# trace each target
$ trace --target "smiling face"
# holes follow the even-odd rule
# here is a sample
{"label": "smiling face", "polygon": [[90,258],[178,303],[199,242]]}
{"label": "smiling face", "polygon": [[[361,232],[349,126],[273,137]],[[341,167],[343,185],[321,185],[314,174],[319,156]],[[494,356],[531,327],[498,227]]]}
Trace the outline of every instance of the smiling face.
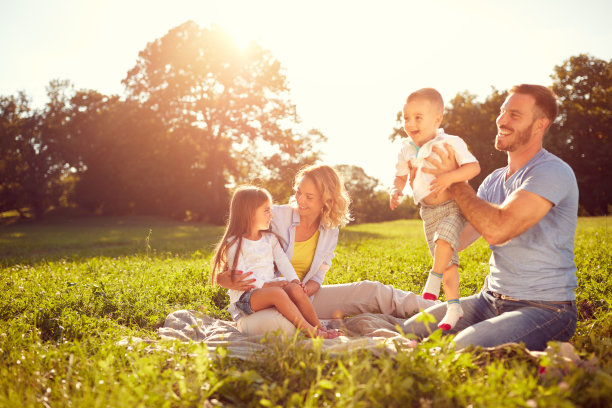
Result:
{"label": "smiling face", "polygon": [[422,97],[410,98],[404,106],[403,110],[404,128],[405,132],[409,135],[415,144],[421,146],[428,141],[434,138],[442,119],[442,114],[430,100]]}
{"label": "smiling face", "polygon": [[267,201],[256,209],[253,214],[251,224],[251,232],[265,231],[269,229],[272,217],[271,202]]}
{"label": "smiling face", "polygon": [[496,120],[498,130],[495,141],[495,148],[500,151],[513,152],[523,146],[528,145],[531,141],[537,119],[535,115],[536,109],[534,97],[528,94],[514,93],[509,95],[500,109],[500,113]]}
{"label": "smiling face", "polygon": [[304,177],[298,185],[295,195],[295,199],[297,203],[300,216],[313,219],[320,216],[324,205],[321,193],[318,190],[314,182],[308,177]]}

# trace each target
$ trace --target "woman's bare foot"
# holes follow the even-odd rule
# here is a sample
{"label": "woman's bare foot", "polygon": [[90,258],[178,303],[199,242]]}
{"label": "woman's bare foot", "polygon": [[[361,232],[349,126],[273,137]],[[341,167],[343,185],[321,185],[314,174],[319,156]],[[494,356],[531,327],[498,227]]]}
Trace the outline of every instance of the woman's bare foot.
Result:
{"label": "woman's bare foot", "polygon": [[334,329],[328,329],[324,332],[326,333],[324,337],[324,338],[328,339],[332,339],[336,338],[340,336],[340,332],[338,330]]}

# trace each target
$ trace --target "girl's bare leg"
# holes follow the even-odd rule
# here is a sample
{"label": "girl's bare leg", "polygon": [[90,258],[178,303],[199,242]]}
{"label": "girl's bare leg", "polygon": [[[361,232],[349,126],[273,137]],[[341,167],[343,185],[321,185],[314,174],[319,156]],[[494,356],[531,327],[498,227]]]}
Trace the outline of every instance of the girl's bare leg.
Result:
{"label": "girl's bare leg", "polygon": [[274,307],[299,329],[304,331],[309,336],[315,336],[318,330],[306,320],[296,305],[282,287],[267,287],[254,290],[250,299],[250,306],[253,311],[257,311],[269,308]]}
{"label": "girl's bare leg", "polygon": [[320,328],[322,327],[312,304],[309,298],[301,287],[297,284],[293,283],[289,283],[289,284],[283,287],[283,289],[289,297],[298,308],[303,316],[312,326]]}
{"label": "girl's bare leg", "polygon": [[320,331],[320,333],[325,338],[337,338],[340,334],[337,330],[324,328],[321,323],[308,296],[306,294],[300,285],[294,283],[290,283],[283,288],[304,317],[310,324]]}

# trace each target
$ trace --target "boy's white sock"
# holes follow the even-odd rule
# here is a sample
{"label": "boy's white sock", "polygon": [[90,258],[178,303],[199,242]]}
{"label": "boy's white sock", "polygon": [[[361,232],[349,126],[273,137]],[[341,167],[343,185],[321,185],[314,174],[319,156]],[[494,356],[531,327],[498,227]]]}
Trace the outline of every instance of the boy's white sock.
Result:
{"label": "boy's white sock", "polygon": [[439,295],[441,284],[443,274],[434,273],[432,269],[429,273],[428,278],[424,287],[422,297],[429,300],[437,300]]}
{"label": "boy's white sock", "polygon": [[459,302],[459,299],[452,299],[447,302],[447,311],[443,319],[438,325],[439,328],[445,331],[451,330],[457,323],[459,319],[461,319],[464,314]]}

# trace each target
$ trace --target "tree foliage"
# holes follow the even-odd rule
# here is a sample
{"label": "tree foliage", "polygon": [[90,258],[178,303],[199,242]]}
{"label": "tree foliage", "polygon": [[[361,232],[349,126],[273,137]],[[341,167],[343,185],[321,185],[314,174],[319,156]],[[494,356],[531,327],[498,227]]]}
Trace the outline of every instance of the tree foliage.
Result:
{"label": "tree foliage", "polygon": [[336,170],[341,174],[344,180],[346,189],[351,198],[351,212],[354,223],[377,222],[399,219],[414,218],[418,217],[418,210],[410,197],[404,199],[395,211],[391,211],[389,205],[389,193],[381,189],[379,185],[379,180],[366,174],[366,173],[361,167],[345,164],[335,165]]}
{"label": "tree foliage", "polygon": [[31,108],[29,98],[22,92],[16,96],[0,97],[0,211],[30,209],[36,218],[40,218],[49,207],[58,205],[63,192],[62,179],[67,169],[65,157],[66,135],[59,130],[63,124],[62,107],[61,101],[63,97],[62,92],[68,83],[53,80],[47,89],[49,101],[45,108],[38,110]]}
{"label": "tree foliage", "polygon": [[[240,183],[255,182],[270,190],[277,202],[286,203],[292,193],[293,177],[300,167],[317,162],[321,158],[317,147],[327,139],[318,130],[302,130],[289,91],[281,64],[268,51],[253,43],[245,49],[238,48],[224,31],[216,27],[201,28],[192,22],[186,22],[145,46],[124,80],[126,97],[104,95],[94,90],[75,90],[68,81],[52,80],[48,88],[48,104],[36,110],[26,95],[0,96],[0,211],[27,209],[39,217],[52,207],[72,205],[102,214],[149,214],[221,222],[227,211],[230,188]],[[559,97],[560,115],[545,140],[545,147],[571,165],[578,179],[581,207],[591,214],[607,214],[612,200],[612,193],[607,182],[612,176],[609,161],[612,100],[612,62],[577,54],[553,69],[553,89]],[[482,102],[468,92],[460,92],[448,102],[442,125],[447,133],[462,137],[481,164],[481,173],[471,182],[475,188],[492,171],[507,164],[505,154],[494,149],[495,119],[507,93],[494,89]],[[418,216],[416,208],[408,198],[393,213],[388,208],[388,193],[380,188],[378,181],[354,165],[339,165],[338,170],[344,174],[353,201],[352,210],[356,222],[373,222]],[[405,137],[399,112],[390,140]]]}
{"label": "tree foliage", "polygon": [[608,207],[612,202],[612,191],[609,186],[612,175],[612,167],[609,162],[612,152],[611,134],[612,130],[612,61],[606,61],[582,54],[570,58],[554,68],[553,81],[553,90],[559,98],[560,106],[560,116],[555,126],[551,129],[547,144],[548,149],[558,155],[572,167],[577,176],[580,193],[580,203],[591,215],[608,214]]}
{"label": "tree foliage", "polygon": [[465,92],[457,94],[450,102],[450,107],[447,108],[442,125],[448,134],[460,136],[466,143],[471,151],[478,160],[482,171],[470,182],[476,189],[486,176],[496,169],[505,166],[507,162],[506,154],[498,151],[494,148],[494,141],[497,130],[495,121],[500,109],[508,93],[493,89],[491,94],[481,103],[476,100],[476,96]]}
{"label": "tree foliage", "polygon": [[205,213],[207,200],[201,194],[201,189],[193,189],[199,180],[192,179],[197,173],[190,168],[193,152],[190,145],[181,140],[172,140],[157,117],[149,110],[132,101],[122,101],[116,96],[106,96],[93,91],[81,91],[72,98],[69,130],[74,141],[73,145],[78,153],[78,159],[73,165],[79,169],[80,177],[75,189],[75,199],[78,205],[90,211],[109,214],[151,214],[183,218],[186,212]]}
{"label": "tree foliage", "polygon": [[253,43],[244,51],[237,47],[227,33],[217,27],[202,28],[190,21],[171,30],[163,37],[152,42],[140,53],[135,67],[130,70],[124,82],[131,101],[137,101],[152,111],[163,124],[171,139],[189,146],[191,153],[187,163],[191,172],[187,177],[195,182],[192,186],[193,193],[202,196],[207,205],[202,211],[212,221],[220,221],[227,209],[226,184],[240,182],[271,173],[272,178],[278,178],[277,169],[288,168],[293,169],[297,164],[312,162],[317,156],[308,134],[304,135],[296,132],[295,125],[298,121],[294,106],[290,101],[286,78],[279,63],[268,51]]}

